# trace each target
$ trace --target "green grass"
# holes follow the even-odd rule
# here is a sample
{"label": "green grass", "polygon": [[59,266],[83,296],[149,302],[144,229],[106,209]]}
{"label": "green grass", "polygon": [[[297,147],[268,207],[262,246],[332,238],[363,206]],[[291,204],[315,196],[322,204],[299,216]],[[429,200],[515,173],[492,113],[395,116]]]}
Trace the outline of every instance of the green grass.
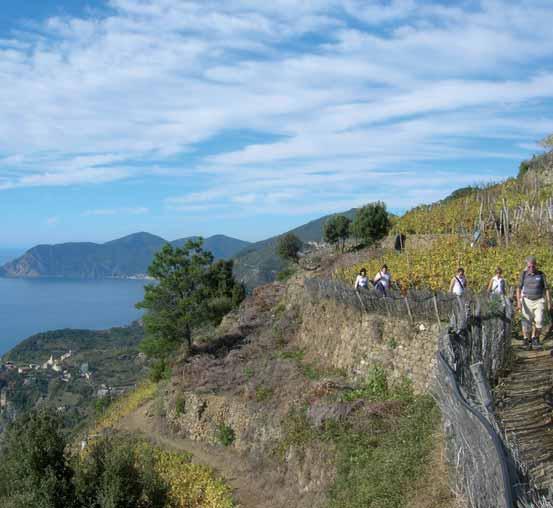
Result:
{"label": "green grass", "polygon": [[412,485],[420,476],[427,458],[433,447],[432,434],[439,420],[439,413],[432,399],[427,396],[413,400],[406,408],[401,416],[393,421],[386,422],[391,425],[387,428],[376,427],[359,432],[344,429],[337,433],[334,439],[338,453],[336,480],[330,492],[329,508],[399,508],[405,506]]}
{"label": "green grass", "polygon": [[389,383],[385,371],[376,366],[369,374],[364,384],[357,390],[345,392],[339,398],[345,401],[364,399],[367,404],[393,402],[389,410],[376,415],[360,413],[340,422],[327,422],[320,430],[312,426],[307,415],[307,407],[292,412],[283,422],[283,438],[274,452],[283,461],[290,446],[303,451],[316,442],[326,443],[328,450],[335,450],[336,478],[328,493],[328,508],[398,508],[406,506],[411,489],[421,475],[428,458],[434,446],[433,436],[439,421],[439,410],[430,396],[414,396],[409,382]]}

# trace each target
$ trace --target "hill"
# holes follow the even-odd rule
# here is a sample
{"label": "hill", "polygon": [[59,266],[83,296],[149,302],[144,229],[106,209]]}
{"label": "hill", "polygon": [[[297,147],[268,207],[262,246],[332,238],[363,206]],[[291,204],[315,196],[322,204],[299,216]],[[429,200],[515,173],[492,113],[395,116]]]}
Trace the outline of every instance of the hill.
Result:
{"label": "hill", "polygon": [[[281,234],[262,241],[254,243],[239,253],[234,257],[235,265],[235,274],[238,279],[246,284],[246,286],[252,288],[275,280],[276,274],[285,266],[276,253],[276,246]],[[324,223],[331,217],[337,214],[331,214],[312,221],[289,231],[297,236],[304,243],[322,241]],[[355,213],[355,208],[341,214],[353,219]]]}
{"label": "hill", "polygon": [[[99,278],[139,276],[146,273],[155,253],[167,243],[166,239],[144,232],[140,232],[101,244],[86,242],[67,243],[54,245],[39,245],[29,250],[22,256],[0,267],[0,276],[9,277],[44,277],[94,279]],[[212,251],[216,259],[231,257],[249,243],[221,235],[216,235],[206,239],[204,243],[205,248]],[[183,245],[186,238],[171,243]]]}
{"label": "hill", "polygon": [[[0,388],[5,388],[10,410],[0,413],[0,433],[4,424],[16,415],[40,404],[57,408],[64,413],[71,426],[77,425],[86,418],[94,414],[96,402],[125,391],[133,387],[146,375],[147,366],[139,355],[138,346],[144,335],[143,328],[137,322],[125,327],[118,327],[107,330],[82,330],[68,329],[51,331],[33,335],[20,343],[2,357],[4,362],[12,362],[18,367],[22,367],[22,372],[0,368]],[[52,355],[58,367],[49,366],[44,369],[44,364]],[[34,368],[28,368],[32,364]]]}

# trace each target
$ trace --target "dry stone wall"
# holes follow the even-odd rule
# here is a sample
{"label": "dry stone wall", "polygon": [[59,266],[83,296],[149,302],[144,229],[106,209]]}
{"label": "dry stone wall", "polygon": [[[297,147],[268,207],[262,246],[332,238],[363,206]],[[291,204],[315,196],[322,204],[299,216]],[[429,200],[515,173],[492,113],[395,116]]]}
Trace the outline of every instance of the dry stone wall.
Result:
{"label": "dry stone wall", "polygon": [[302,323],[297,336],[298,347],[306,353],[306,359],[319,364],[323,367],[343,370],[353,377],[362,378],[366,376],[370,368],[378,365],[383,367],[394,378],[408,377],[413,383],[414,390],[419,393],[426,392],[430,386],[436,364],[436,355],[440,330],[437,323],[421,322],[411,323],[406,315],[404,319],[366,313],[331,300],[312,301],[304,295],[300,298],[296,287],[295,301],[301,304]]}

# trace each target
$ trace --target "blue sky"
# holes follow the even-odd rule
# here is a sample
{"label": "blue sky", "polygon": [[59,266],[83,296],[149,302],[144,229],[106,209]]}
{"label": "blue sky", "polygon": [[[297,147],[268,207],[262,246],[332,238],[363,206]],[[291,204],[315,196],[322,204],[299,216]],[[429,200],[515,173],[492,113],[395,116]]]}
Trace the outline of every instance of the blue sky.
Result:
{"label": "blue sky", "polygon": [[250,241],[265,238],[320,216],[383,199],[394,212],[441,198],[460,186],[514,176],[520,161],[539,151],[536,142],[553,131],[553,5],[549,0],[432,2],[420,0],[274,0],[270,2],[255,0],[3,0],[0,26],[0,247],[21,247],[72,240],[104,241],[143,229],[170,239],[191,235],[223,233]]}

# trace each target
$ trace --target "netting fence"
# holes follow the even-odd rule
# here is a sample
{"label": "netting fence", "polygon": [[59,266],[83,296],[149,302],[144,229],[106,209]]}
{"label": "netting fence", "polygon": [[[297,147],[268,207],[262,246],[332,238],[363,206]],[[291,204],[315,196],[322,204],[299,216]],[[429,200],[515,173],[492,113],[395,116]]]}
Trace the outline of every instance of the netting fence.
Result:
{"label": "netting fence", "polygon": [[432,392],[440,407],[446,432],[448,457],[456,472],[454,479],[456,488],[467,500],[471,508],[528,508],[532,507],[553,508],[551,502],[536,495],[522,480],[523,472],[516,458],[516,448],[510,446],[503,438],[494,414],[492,390],[500,376],[509,369],[512,356],[511,339],[513,310],[510,298],[468,293],[462,297],[423,290],[412,290],[406,293],[395,290],[390,291],[384,296],[371,289],[356,290],[338,280],[307,278],[304,284],[308,296],[313,300],[330,299],[363,312],[375,313],[412,321],[437,322],[442,326],[437,355],[436,379]]}

